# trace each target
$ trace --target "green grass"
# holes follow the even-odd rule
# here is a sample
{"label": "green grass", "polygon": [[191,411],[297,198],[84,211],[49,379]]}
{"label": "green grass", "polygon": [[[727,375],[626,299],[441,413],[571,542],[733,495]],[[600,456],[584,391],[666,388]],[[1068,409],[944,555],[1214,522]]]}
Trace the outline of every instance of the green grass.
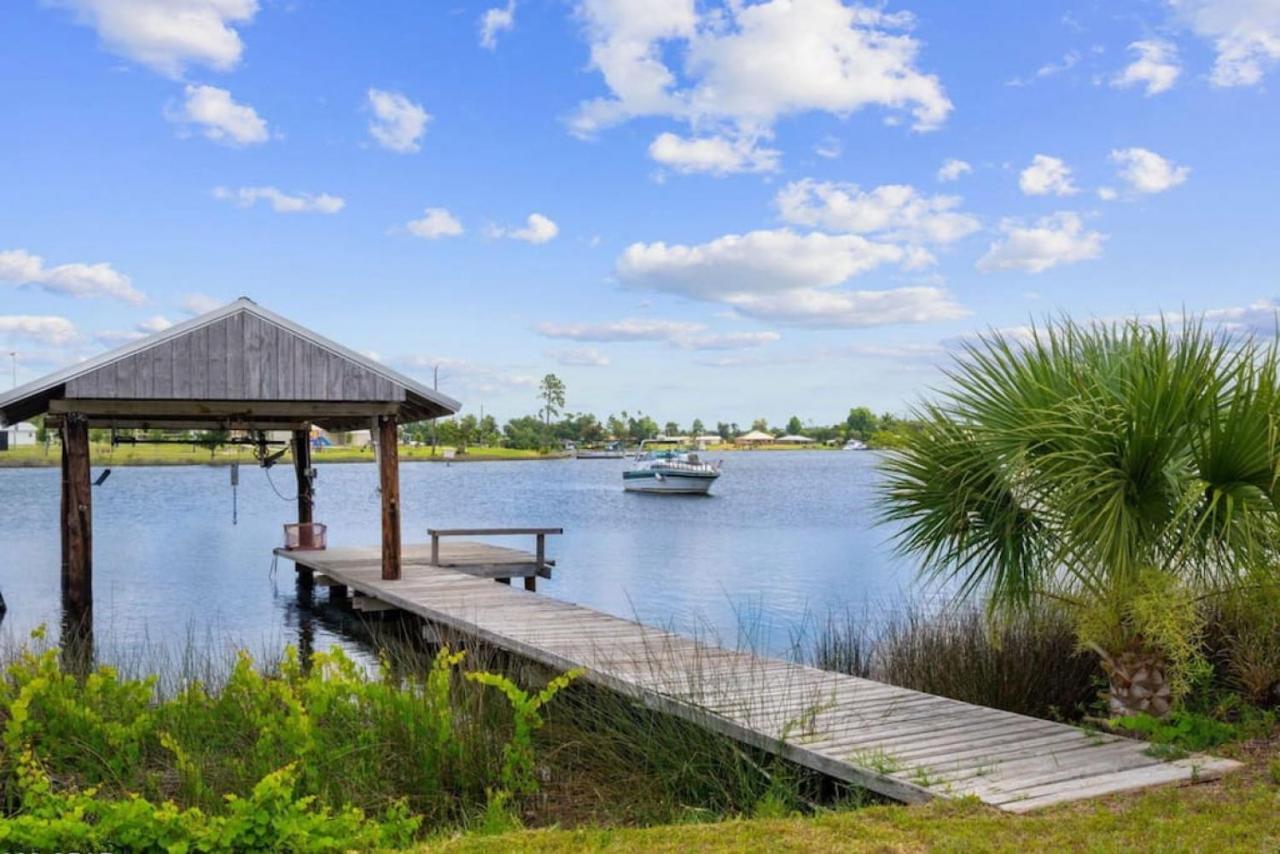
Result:
{"label": "green grass", "polygon": [[[96,466],[226,465],[238,460],[244,464],[253,464],[253,456],[247,447],[225,447],[211,453],[207,448],[190,445],[123,445],[113,448],[104,442],[91,445],[91,463]],[[56,466],[60,465],[60,449],[54,444],[47,449],[42,446],[14,448],[0,453],[0,468]],[[456,455],[451,462],[552,459],[563,455],[543,454],[537,451],[497,447],[472,447],[463,455]],[[333,463],[373,462],[375,453],[370,449],[334,447],[313,452],[312,459],[316,464]],[[433,456],[431,447],[401,446],[399,452],[401,461],[423,461],[448,462],[440,448]],[[286,454],[283,463],[292,458]]]}
{"label": "green grass", "polygon": [[613,850],[618,851],[825,851],[848,850],[893,851],[1203,851],[1265,851],[1280,847],[1280,786],[1258,775],[1242,774],[1219,782],[1187,788],[1157,790],[1144,794],[1058,808],[1025,816],[1005,815],[971,800],[934,802],[921,807],[879,806],[778,819],[751,819],[645,828],[598,828],[522,831],[487,837],[470,835],[434,840],[422,850],[460,852]]}

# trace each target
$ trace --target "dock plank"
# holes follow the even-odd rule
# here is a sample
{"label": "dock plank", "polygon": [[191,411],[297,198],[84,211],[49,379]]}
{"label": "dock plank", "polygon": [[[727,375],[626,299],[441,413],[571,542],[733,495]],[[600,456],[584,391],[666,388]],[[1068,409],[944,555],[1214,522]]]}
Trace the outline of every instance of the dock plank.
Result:
{"label": "dock plank", "polygon": [[[382,581],[378,548],[276,553],[348,587],[379,607],[397,608],[556,669],[583,668],[585,679],[633,698],[653,709],[685,719],[806,766],[906,803],[971,795],[1001,810],[1020,813],[1055,804],[1156,785],[1193,782],[1218,776],[1239,766],[1236,762],[1199,755],[1168,763],[1147,755],[1141,742],[1089,734],[1069,725],[1022,716],[718,646],[630,620],[491,581],[487,572],[514,578],[537,563],[534,554],[491,544],[444,539],[435,565],[427,544],[404,546],[404,578]],[[890,774],[874,770],[888,758],[898,767]]]}

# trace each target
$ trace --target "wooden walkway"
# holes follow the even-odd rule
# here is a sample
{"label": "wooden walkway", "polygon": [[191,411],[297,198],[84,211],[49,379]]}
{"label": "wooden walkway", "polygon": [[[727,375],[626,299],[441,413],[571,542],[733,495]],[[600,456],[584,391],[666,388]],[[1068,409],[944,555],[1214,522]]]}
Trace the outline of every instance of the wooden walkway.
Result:
{"label": "wooden walkway", "polygon": [[1000,809],[1020,813],[1055,804],[1157,785],[1210,779],[1239,766],[1233,761],[1198,755],[1167,763],[1146,755],[1147,744],[755,655],[714,647],[680,635],[466,574],[464,565],[448,568],[407,561],[402,580],[384,581],[370,548],[363,560],[351,560],[352,549],[329,552],[276,552],[360,594],[559,670],[585,667],[584,678],[633,698],[654,709],[682,717],[795,762],[900,801],[919,802],[939,797],[973,796]]}

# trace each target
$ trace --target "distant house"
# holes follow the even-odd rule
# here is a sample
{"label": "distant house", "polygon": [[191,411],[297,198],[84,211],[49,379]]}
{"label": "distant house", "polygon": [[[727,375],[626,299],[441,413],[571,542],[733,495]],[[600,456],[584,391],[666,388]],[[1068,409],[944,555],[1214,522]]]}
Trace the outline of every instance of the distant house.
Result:
{"label": "distant house", "polygon": [[17,422],[0,430],[0,451],[6,451],[13,448],[28,446],[33,446],[37,444],[37,428],[31,422]]}
{"label": "distant house", "polygon": [[693,437],[693,441],[697,448],[701,450],[705,450],[712,445],[716,445],[720,444],[724,441],[720,435],[716,434],[703,434]]}
{"label": "distant house", "polygon": [[778,438],[776,442],[780,444],[797,445],[807,445],[818,444],[815,439],[803,435],[795,434],[789,434]]}
{"label": "distant house", "polygon": [[757,430],[753,430],[738,437],[734,440],[735,444],[750,446],[756,445],[771,444],[775,442],[775,438],[770,434]]}

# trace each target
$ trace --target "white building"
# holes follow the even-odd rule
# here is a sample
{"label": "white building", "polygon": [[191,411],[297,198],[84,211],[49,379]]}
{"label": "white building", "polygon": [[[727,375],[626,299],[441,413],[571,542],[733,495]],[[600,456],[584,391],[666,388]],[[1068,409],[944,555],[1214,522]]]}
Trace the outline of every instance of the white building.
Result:
{"label": "white building", "polygon": [[37,442],[37,428],[29,422],[19,422],[0,429],[0,451],[23,446],[34,446]]}

